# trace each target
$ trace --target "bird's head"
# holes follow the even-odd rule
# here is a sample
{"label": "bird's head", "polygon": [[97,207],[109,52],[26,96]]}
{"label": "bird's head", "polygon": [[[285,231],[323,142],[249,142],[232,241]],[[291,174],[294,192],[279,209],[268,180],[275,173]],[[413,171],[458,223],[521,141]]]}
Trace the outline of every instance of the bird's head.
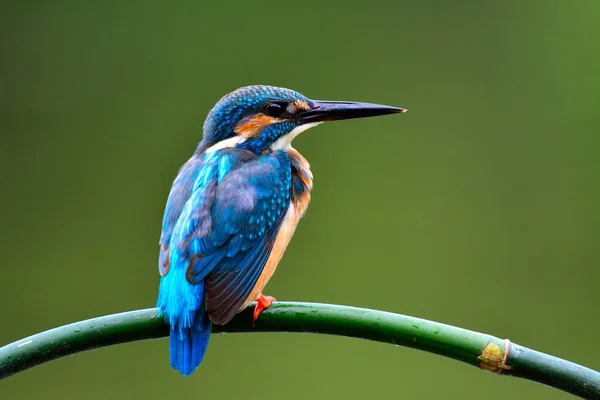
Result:
{"label": "bird's head", "polygon": [[225,96],[212,108],[204,124],[204,137],[199,147],[200,151],[229,147],[241,147],[258,154],[268,151],[287,147],[294,137],[305,130],[327,121],[374,116],[404,112],[405,109],[381,105],[355,102],[321,101],[312,100],[293,90],[271,86],[257,85],[240,88]]}

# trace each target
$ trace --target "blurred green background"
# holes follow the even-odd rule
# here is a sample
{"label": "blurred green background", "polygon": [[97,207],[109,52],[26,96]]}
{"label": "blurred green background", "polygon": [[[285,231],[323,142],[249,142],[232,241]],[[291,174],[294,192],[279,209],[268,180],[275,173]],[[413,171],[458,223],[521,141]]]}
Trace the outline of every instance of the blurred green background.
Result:
{"label": "blurred green background", "polygon": [[[599,209],[600,1],[470,1],[423,1],[378,3],[274,2],[11,1],[0,4],[0,170],[1,344],[69,322],[154,305],[159,277],[157,270],[158,241],[163,208],[173,177],[195,148],[206,113],[221,96],[240,86],[259,83],[290,87],[316,99],[355,100],[406,106],[410,112],[401,116],[332,123],[307,132],[294,143],[311,163],[315,179],[312,204],[266,292],[282,300],[329,302],[375,308],[417,316],[489,333],[600,370],[596,342],[600,335]],[[167,340],[147,341],[88,352],[40,366],[0,382],[1,399],[140,398],[257,399],[472,398],[567,399],[567,394],[526,381],[499,377],[454,361],[418,351],[354,339],[300,334],[249,334],[214,336],[201,369],[186,380],[169,368]]]}

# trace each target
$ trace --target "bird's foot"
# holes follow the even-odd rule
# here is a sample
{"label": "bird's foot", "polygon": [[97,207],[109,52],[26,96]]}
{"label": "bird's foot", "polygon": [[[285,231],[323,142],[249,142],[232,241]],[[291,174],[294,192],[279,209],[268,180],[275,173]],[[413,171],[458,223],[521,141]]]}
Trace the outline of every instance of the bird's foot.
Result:
{"label": "bird's foot", "polygon": [[254,328],[255,324],[255,323],[261,312],[270,307],[272,303],[273,302],[277,301],[274,297],[270,296],[264,296],[262,293],[256,298],[257,304],[254,309],[252,325]]}

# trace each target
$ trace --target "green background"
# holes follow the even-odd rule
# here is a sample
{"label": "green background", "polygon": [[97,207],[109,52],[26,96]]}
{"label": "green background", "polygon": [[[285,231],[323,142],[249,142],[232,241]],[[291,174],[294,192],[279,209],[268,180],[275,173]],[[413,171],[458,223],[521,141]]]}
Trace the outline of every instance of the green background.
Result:
{"label": "green background", "polygon": [[[399,312],[486,332],[600,370],[599,211],[600,1],[482,1],[352,2],[288,2],[11,1],[0,4],[0,185],[0,278],[2,314],[0,345],[75,320],[152,306],[156,299],[158,242],[162,212],[172,179],[200,141],[202,123],[211,106],[225,93],[248,84],[271,84],[295,89],[315,99],[368,101],[407,107],[405,115],[325,124],[300,136],[294,145],[311,163],[315,179],[313,201],[266,292],[282,300],[329,302]],[[184,379],[169,367],[167,340],[149,341],[98,350],[51,362],[0,382],[1,399],[141,398],[254,399],[474,398],[567,399],[567,394],[530,382],[496,376],[451,360],[418,351],[354,339],[300,334],[248,334],[214,336],[200,369]]]}

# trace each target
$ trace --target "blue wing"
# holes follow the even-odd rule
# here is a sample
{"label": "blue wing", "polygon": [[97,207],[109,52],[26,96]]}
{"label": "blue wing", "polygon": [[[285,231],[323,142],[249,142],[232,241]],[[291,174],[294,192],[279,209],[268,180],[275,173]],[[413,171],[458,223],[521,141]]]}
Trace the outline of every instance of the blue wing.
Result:
{"label": "blue wing", "polygon": [[289,206],[291,187],[291,171],[289,158],[286,152],[281,151],[270,155],[261,156],[229,173],[217,187],[215,201],[212,208],[213,225],[211,243],[220,247],[189,267],[188,280],[195,283],[206,278],[206,308],[214,322],[221,324],[228,322],[240,309],[250,294],[262,272],[270,254],[283,218]]}
{"label": "blue wing", "polygon": [[[195,155],[182,166],[172,186],[164,213],[160,243],[161,247],[159,261],[159,270],[162,276],[166,275],[171,266],[169,249],[174,233],[179,236],[179,242],[195,228],[210,229],[211,220],[210,209],[218,182],[232,169],[236,167],[241,163],[256,157],[253,153],[239,149],[225,149],[211,154],[200,156]],[[175,231],[179,222],[179,230]]]}
{"label": "blue wing", "polygon": [[[213,175],[216,166],[214,160],[194,156],[182,166],[172,186],[167,202],[163,219],[162,230],[160,241],[159,270],[161,276],[165,276],[170,270],[170,255],[169,248],[174,228],[179,218],[186,203],[192,195],[192,189],[196,183],[201,172],[205,175],[204,179]],[[204,190],[210,191],[211,187],[205,187]]]}
{"label": "blue wing", "polygon": [[[161,243],[161,270],[168,272],[169,268],[186,268],[186,280],[193,286],[205,282],[206,310],[213,321],[220,324],[228,322],[240,309],[252,290],[268,259],[281,222],[290,202],[291,172],[289,156],[283,151],[256,157],[238,149],[225,149],[208,157],[197,168],[182,169],[179,175],[181,180],[195,183],[181,186],[176,179],[168,204]],[[185,202],[180,200],[178,196],[187,197]]]}

